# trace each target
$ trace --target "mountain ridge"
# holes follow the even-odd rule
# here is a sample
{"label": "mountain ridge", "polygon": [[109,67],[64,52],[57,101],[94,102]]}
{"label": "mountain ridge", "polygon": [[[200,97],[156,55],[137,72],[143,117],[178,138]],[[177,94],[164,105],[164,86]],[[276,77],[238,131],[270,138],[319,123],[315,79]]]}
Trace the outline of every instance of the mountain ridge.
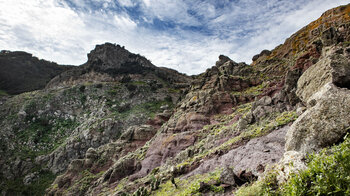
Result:
{"label": "mountain ridge", "polygon": [[11,51],[2,50],[0,53],[0,68],[1,66],[0,76],[1,80],[0,85],[0,89],[5,91],[10,94],[17,94],[21,93],[40,89],[44,88],[49,81],[58,74],[63,72],[71,68],[71,66],[58,65],[56,63],[40,59],[40,60],[36,57],[29,53],[18,51],[11,52]]}

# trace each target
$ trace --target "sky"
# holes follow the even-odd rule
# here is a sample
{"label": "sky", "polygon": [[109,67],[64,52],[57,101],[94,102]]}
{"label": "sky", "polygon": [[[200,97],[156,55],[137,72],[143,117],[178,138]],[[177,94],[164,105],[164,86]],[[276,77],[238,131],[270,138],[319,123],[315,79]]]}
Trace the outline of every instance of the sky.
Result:
{"label": "sky", "polygon": [[336,6],[348,4],[350,0],[0,0],[0,50],[27,51],[40,58],[56,62],[60,64],[79,65],[87,62],[87,53],[94,49],[95,45],[107,42],[114,43],[121,45],[131,52],[143,55],[157,66],[168,67],[190,75],[202,73],[208,68],[214,65],[221,53],[238,62],[251,63],[251,58],[264,49],[272,49],[283,42],[296,31],[321,16],[323,12]]}

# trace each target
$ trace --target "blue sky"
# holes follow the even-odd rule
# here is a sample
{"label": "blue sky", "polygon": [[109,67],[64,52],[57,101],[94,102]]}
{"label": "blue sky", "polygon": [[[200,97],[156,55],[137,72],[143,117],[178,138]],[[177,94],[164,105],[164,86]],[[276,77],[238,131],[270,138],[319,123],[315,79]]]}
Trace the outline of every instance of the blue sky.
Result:
{"label": "blue sky", "polygon": [[87,60],[86,54],[93,49],[96,44],[110,42],[124,45],[129,51],[143,55],[152,61],[155,65],[169,67],[188,74],[198,74],[213,66],[219,55],[223,54],[228,56],[235,61],[250,63],[252,56],[264,49],[272,49],[281,43],[292,34],[320,16],[324,11],[337,6],[347,4],[350,0],[224,0],[10,0],[0,0],[0,50],[24,50],[32,53],[37,57],[63,64],[81,65]]}

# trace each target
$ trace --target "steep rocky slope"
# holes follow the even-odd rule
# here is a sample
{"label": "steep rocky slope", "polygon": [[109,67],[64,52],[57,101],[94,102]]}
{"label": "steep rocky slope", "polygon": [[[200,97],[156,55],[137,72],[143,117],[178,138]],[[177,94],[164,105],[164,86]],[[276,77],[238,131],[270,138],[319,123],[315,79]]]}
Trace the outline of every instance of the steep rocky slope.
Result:
{"label": "steep rocky slope", "polygon": [[[264,51],[253,58],[253,65],[237,64],[225,56],[220,56],[215,66],[195,78],[185,97],[176,105],[174,113],[158,132],[144,147],[121,157],[116,147],[126,143],[123,137],[111,144],[95,149],[90,149],[93,155],[74,161],[65,173],[57,178],[49,190],[49,194],[88,195],[123,195],[127,194],[142,195],[175,195],[208,194],[213,193],[230,195],[235,187],[255,179],[263,174],[266,166],[278,163],[283,156],[288,156],[292,150],[302,153],[317,150],[340,141],[347,131],[349,110],[341,106],[349,95],[347,90],[334,90],[348,86],[348,71],[349,61],[347,49],[349,38],[349,6],[343,6],[326,12],[321,18],[297,32],[282,45],[271,51]],[[326,91],[320,97],[325,100],[315,108],[308,108],[307,97],[320,90],[327,82],[333,83],[333,92]],[[116,157],[110,167],[98,163],[107,157]],[[330,127],[320,134],[315,135],[322,127]],[[136,142],[133,137],[129,137],[127,142]],[[103,168],[105,169],[96,171],[90,168]],[[329,116],[327,111],[336,113]],[[316,117],[309,117],[311,112]],[[331,99],[336,94],[340,95]],[[340,122],[335,122],[337,118]]]}
{"label": "steep rocky slope", "polygon": [[32,54],[27,53],[18,51],[16,52],[4,51],[0,51],[0,92],[3,91],[3,93],[12,94],[17,94],[45,88],[46,84],[53,78],[63,72],[73,67],[71,66],[64,66],[56,64],[56,63],[43,60],[39,60],[37,57],[33,57]]}
{"label": "steep rocky slope", "polygon": [[[144,57],[130,53],[122,47],[108,43],[98,46],[89,54],[87,63],[63,73],[51,80],[45,90],[22,94],[6,100],[1,107],[1,157],[11,157],[0,160],[2,194],[40,194],[32,191],[33,187],[47,188],[46,195],[253,195],[297,195],[302,192],[288,187],[299,171],[309,168],[314,172],[309,178],[302,172],[306,186],[305,190],[318,190],[314,181],[320,182],[326,174],[314,167],[334,168],[335,163],[339,163],[336,174],[341,181],[340,185],[334,188],[331,182],[326,182],[319,194],[332,193],[342,195],[349,191],[349,141],[344,139],[350,128],[350,110],[349,106],[350,92],[350,36],[350,5],[337,7],[326,12],[317,20],[297,32],[272,51],[265,50],[253,57],[253,64],[237,63],[222,54],[213,67],[201,74],[191,78],[168,69],[155,67]],[[319,151],[334,144],[341,144],[320,154],[320,158],[309,159],[305,154]],[[323,158],[328,161],[318,165]]]}
{"label": "steep rocky slope", "polygon": [[[1,154],[0,163],[0,189],[3,194],[12,195],[20,194],[29,195],[42,194],[46,187],[50,184],[57,174],[65,171],[72,160],[79,158],[83,158],[90,147],[97,148],[102,145],[109,143],[120,137],[125,131],[146,132],[136,141],[123,150],[125,154],[142,146],[155,134],[157,130],[171,115],[173,106],[181,97],[182,88],[186,87],[191,80],[191,78],[172,70],[156,67],[143,57],[131,53],[119,46],[107,43],[96,47],[89,55],[89,59],[87,63],[81,66],[73,68],[59,75],[51,81],[46,89],[25,93],[12,97],[6,97],[1,103],[0,122],[1,126],[0,133]],[[108,165],[112,162],[107,159],[103,162]],[[129,68],[131,64],[133,68],[126,72],[122,71]],[[97,58],[100,64],[94,64]],[[105,70],[106,65],[111,66]]]}

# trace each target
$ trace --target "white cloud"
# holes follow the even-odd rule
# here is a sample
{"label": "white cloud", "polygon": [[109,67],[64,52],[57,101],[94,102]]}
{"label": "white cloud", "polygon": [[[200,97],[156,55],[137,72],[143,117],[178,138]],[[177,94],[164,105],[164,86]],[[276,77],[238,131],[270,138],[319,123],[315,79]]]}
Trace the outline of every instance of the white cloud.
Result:
{"label": "white cloud", "polygon": [[[86,53],[93,49],[94,45],[110,41],[119,37],[125,37],[122,34],[136,27],[136,23],[126,16],[120,15],[115,15],[111,16],[103,13],[98,13],[91,15],[76,12],[66,6],[59,6],[54,0],[39,1],[41,0],[6,1],[0,0],[1,7],[0,12],[0,35],[7,35],[0,37],[0,41],[2,49],[13,50],[24,50],[30,52],[39,57],[65,64],[83,64],[86,60]],[[127,45],[127,41],[120,41],[124,44]],[[76,1],[76,3],[83,4]]]}
{"label": "white cloud", "polygon": [[172,21],[176,23],[184,24],[190,26],[194,26],[199,24],[197,20],[193,17],[190,16],[187,12],[189,9],[188,5],[183,1],[181,0],[176,1],[172,0],[143,0],[143,10],[148,18],[157,18],[161,20]]}
{"label": "white cloud", "polygon": [[130,0],[119,0],[117,1],[121,4],[120,5],[127,7],[131,7],[135,6],[134,2]]}
{"label": "white cloud", "polygon": [[[252,56],[264,49],[271,49],[280,44],[293,33],[313,20],[317,19],[324,11],[333,7],[350,2],[345,0],[338,1],[328,0],[311,0],[307,2],[302,0],[288,1],[273,0],[267,1],[250,0],[233,2],[229,1],[205,1],[195,0],[191,1],[155,0],[118,0],[119,4],[131,9],[138,3],[142,13],[141,17],[150,24],[155,18],[174,22],[175,27],[170,30],[161,31],[143,26],[140,22],[129,16],[125,10],[113,11],[117,7],[114,0],[92,0],[102,7],[95,10],[85,0],[73,0],[75,7],[71,7],[62,0],[0,0],[0,49],[28,51],[41,58],[54,61],[63,64],[83,64],[86,60],[86,54],[97,44],[109,42],[125,45],[129,51],[142,54],[151,60],[155,65],[170,67],[189,74],[199,74],[214,65],[218,55],[224,54],[239,62],[243,61],[250,62]],[[189,26],[199,27],[209,33],[183,28]]]}
{"label": "white cloud", "polygon": [[48,59],[49,60],[58,60],[62,58],[54,58],[63,55],[67,55],[66,58],[75,52],[70,53],[63,50],[65,48],[74,48],[79,49],[73,41],[75,41],[74,37],[78,34],[83,33],[80,29],[80,27],[84,27],[84,23],[76,13],[69,9],[58,6],[55,2],[51,1],[30,0],[22,1],[15,0],[13,1],[0,1],[1,8],[0,15],[2,19],[0,23],[0,30],[1,34],[6,34],[13,39],[8,39],[5,37],[1,37],[2,45],[3,49],[18,50],[24,50],[35,53],[37,55]]}
{"label": "white cloud", "polygon": [[136,28],[137,24],[128,17],[126,16],[119,15],[115,15],[114,17],[115,23],[117,27],[122,28],[126,30],[134,30],[132,29]]}

